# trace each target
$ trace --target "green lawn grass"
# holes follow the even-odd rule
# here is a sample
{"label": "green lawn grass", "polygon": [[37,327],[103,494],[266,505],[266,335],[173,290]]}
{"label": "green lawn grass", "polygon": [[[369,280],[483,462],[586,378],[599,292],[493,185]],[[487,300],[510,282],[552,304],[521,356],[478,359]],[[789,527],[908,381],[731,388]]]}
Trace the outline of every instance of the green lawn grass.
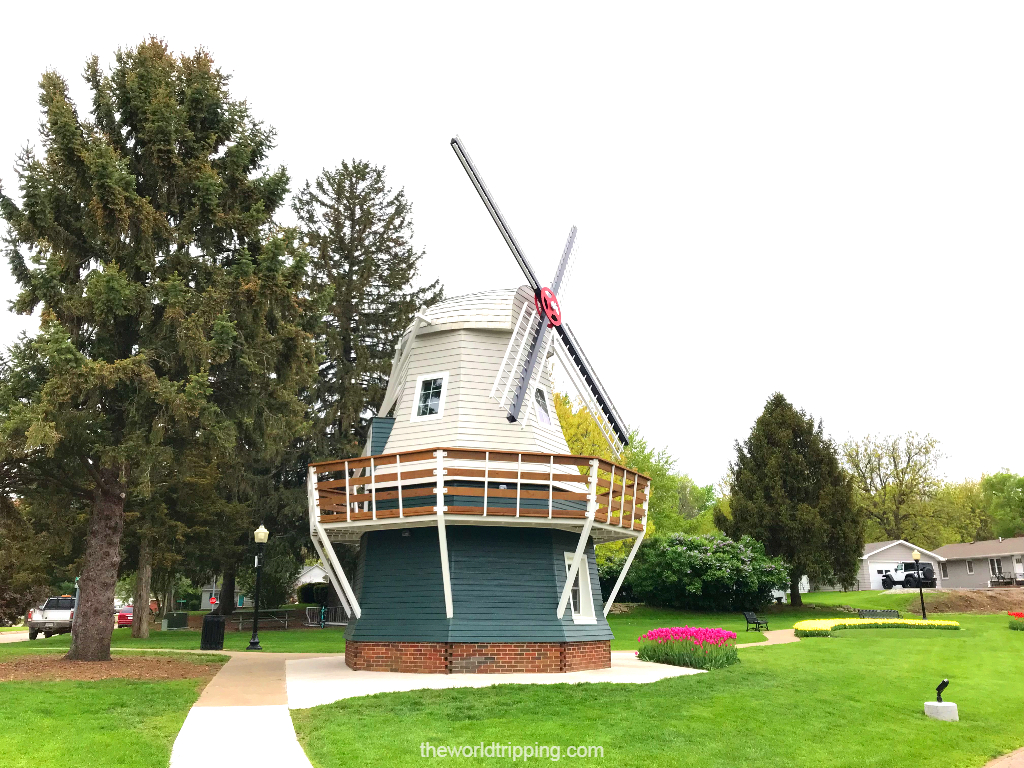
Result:
{"label": "green lawn grass", "polygon": [[[557,745],[583,744],[604,746],[604,756],[578,765],[637,766],[769,766],[851,768],[910,765],[920,768],[973,768],[1024,743],[1021,721],[1024,691],[1018,683],[1024,675],[1024,633],[1009,632],[1002,616],[946,615],[962,623],[962,631],[882,630],[840,631],[835,638],[807,638],[797,643],[739,650],[741,662],[723,670],[646,685],[594,685],[510,686],[385,694],[292,712],[298,736],[315,766],[363,765],[422,766],[420,745],[499,743]],[[731,618],[644,609],[631,616],[613,616],[614,626],[631,633],[650,622],[670,626],[698,622],[705,626],[725,626]],[[934,699],[934,687],[944,678],[951,679],[946,698],[959,704],[961,722],[945,724],[923,716],[923,701]],[[495,764],[495,758],[430,758],[432,766]],[[790,624],[805,612],[822,619],[828,612],[804,610],[780,612],[780,621]]]}
{"label": "green lawn grass", "polygon": [[[344,628],[332,628],[318,629],[269,630],[259,633],[260,643],[265,652],[280,652],[339,653],[344,651]],[[147,639],[132,639],[130,628],[113,630],[112,648],[162,648],[188,650],[199,650],[201,631],[195,630],[153,631]],[[225,632],[224,650],[245,651],[251,637],[251,632]],[[41,638],[25,642],[41,648],[50,647],[69,648],[71,635],[65,634],[46,639]]]}
{"label": "green lawn grass", "polygon": [[[0,764],[6,768],[80,768],[93,766],[107,768],[166,768],[174,740],[189,710],[198,697],[205,683],[201,678],[153,682],[117,679],[87,682],[73,681],[51,682],[0,682]],[[38,654],[42,649],[26,642],[0,645],[0,662],[27,655]],[[227,662],[227,656],[180,654],[179,658],[194,663]],[[62,649],[50,648],[54,654]]]}
{"label": "green lawn grass", "polygon": [[[865,590],[850,592],[813,592],[804,594],[802,598],[805,604],[814,604],[824,606],[837,606],[844,605],[857,609],[893,609],[903,612],[912,606],[919,607],[920,603],[918,591],[896,592],[880,590]],[[937,593],[924,592],[926,608],[937,597]]]}
{"label": "green lawn grass", "polygon": [[0,632],[23,632],[27,630],[27,627],[23,626],[19,626],[17,627],[0,627]]}

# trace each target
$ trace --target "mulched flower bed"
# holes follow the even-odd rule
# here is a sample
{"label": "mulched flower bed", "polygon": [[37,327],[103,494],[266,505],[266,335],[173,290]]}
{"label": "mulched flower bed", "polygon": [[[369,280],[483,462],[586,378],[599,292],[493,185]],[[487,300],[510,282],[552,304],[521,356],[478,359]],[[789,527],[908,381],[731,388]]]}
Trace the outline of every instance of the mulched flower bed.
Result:
{"label": "mulched flower bed", "polygon": [[24,655],[0,664],[0,682],[25,681],[92,681],[116,678],[148,681],[204,678],[208,680],[224,665],[220,662],[195,662],[172,656],[163,657],[152,655],[119,655],[106,662],[67,661],[63,656],[53,655]]}

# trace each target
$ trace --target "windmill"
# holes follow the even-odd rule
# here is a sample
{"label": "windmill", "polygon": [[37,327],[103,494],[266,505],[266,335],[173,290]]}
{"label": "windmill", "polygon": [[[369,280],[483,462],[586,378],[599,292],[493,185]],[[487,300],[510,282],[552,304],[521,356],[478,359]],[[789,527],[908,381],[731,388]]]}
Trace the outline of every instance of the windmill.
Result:
{"label": "windmill", "polygon": [[514,384],[508,403],[508,421],[518,421],[539,361],[546,347],[549,328],[557,335],[556,354],[584,402],[599,425],[613,453],[617,458],[628,443],[628,431],[585,355],[580,344],[563,318],[558,296],[574,250],[577,228],[572,226],[551,286],[543,287],[460,139],[456,137],[451,140],[452,147],[533,291],[536,314],[530,315],[521,336],[529,342],[519,348],[529,350],[526,356],[517,358],[507,375]]}
{"label": "windmill", "polygon": [[[396,347],[387,391],[360,457],[317,462],[308,467],[309,533],[348,620],[345,663],[354,669],[420,672],[557,672],[610,666],[610,631],[606,618],[646,530],[651,479],[616,462],[629,433],[563,316],[560,304],[573,258],[577,229],[572,228],[552,283],[542,287],[459,139],[451,144],[525,275],[528,285],[455,297],[418,311]],[[571,454],[551,402],[555,394],[548,357],[555,356],[612,447],[613,460]],[[602,600],[594,544],[631,538],[632,550],[608,600]],[[334,547],[358,545],[356,572],[346,575]]]}

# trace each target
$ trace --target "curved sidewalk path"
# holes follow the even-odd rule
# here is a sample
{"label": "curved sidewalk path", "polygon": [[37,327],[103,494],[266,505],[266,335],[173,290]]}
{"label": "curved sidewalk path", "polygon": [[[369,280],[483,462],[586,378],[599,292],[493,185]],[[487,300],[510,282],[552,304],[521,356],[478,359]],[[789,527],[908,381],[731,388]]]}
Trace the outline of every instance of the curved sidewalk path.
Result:
{"label": "curved sidewalk path", "polygon": [[766,641],[751,643],[740,643],[735,646],[739,648],[760,647],[799,642],[800,638],[796,636],[794,629],[769,630],[763,631],[762,634],[766,637]]}

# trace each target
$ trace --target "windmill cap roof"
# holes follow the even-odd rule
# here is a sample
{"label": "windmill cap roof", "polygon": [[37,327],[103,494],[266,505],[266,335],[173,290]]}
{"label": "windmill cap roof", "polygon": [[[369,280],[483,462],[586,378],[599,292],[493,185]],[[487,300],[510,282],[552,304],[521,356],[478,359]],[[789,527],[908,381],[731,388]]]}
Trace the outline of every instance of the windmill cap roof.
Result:
{"label": "windmill cap roof", "polygon": [[485,328],[499,330],[511,330],[518,319],[518,314],[524,302],[528,301],[532,304],[533,293],[528,286],[522,286],[516,289],[499,289],[467,294],[447,299],[423,310],[420,314],[429,321],[430,325],[421,329],[420,333],[459,328]]}

